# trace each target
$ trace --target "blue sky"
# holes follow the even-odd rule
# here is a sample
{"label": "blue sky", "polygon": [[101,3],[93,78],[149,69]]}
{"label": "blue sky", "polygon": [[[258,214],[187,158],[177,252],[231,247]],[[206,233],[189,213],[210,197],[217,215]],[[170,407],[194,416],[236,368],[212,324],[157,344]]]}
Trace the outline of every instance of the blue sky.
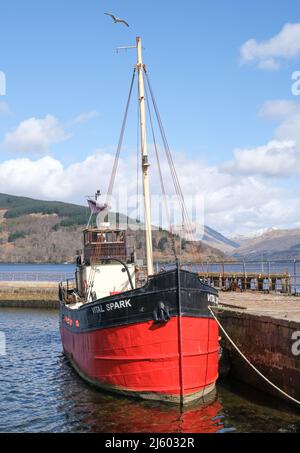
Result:
{"label": "blue sky", "polygon": [[[34,177],[34,171],[40,171],[39,165],[50,166],[50,173],[61,172],[61,178],[76,177],[76,169],[94,154],[112,155],[116,145],[135,58],[134,51],[115,53],[116,46],[134,44],[136,35],[143,36],[144,56],[158,101],[170,144],[181,165],[189,168],[196,164],[192,187],[204,193],[208,224],[228,234],[272,227],[299,227],[299,175],[295,169],[282,171],[281,159],[298,159],[298,138],[290,131],[297,129],[299,116],[294,113],[300,99],[291,94],[291,73],[300,70],[300,50],[293,46],[293,36],[297,36],[298,30],[287,30],[286,35],[279,35],[285,24],[299,24],[298,1],[284,1],[188,0],[184,2],[173,0],[87,0],[3,0],[1,4],[0,49],[0,71],[5,72],[7,80],[6,96],[0,96],[0,191],[46,198],[57,198],[83,203],[84,190],[93,191],[94,180],[82,185],[82,198],[79,187],[72,189],[70,181],[58,191],[58,176],[53,191],[50,184],[41,187],[41,180]],[[47,117],[48,135],[39,147],[38,141],[28,145],[28,134],[34,133],[38,121]],[[131,26],[115,25],[103,12],[111,12],[127,20]],[[265,197],[267,208],[254,199],[245,206],[245,197],[256,189],[258,198]],[[241,58],[243,45],[251,39],[256,39],[248,58]],[[126,135],[126,151],[135,150],[135,134],[131,132]],[[255,160],[257,155],[262,166],[244,170],[245,162]],[[274,113],[274,101],[286,102],[284,111]],[[22,165],[27,174],[32,170],[32,181],[22,182]],[[252,151],[236,159],[233,151],[237,149]],[[136,105],[131,108],[131,127],[136,123]],[[293,211],[282,212],[287,200],[295,207]],[[101,177],[109,171],[108,163],[98,170]],[[274,139],[280,142],[275,146],[259,151]],[[269,170],[274,163],[274,152],[280,158],[276,169]],[[31,118],[35,120],[18,130],[20,125]],[[273,102],[266,114],[264,107],[267,101]],[[188,174],[183,174],[183,181],[190,179]],[[270,41],[264,48],[262,41]]]}

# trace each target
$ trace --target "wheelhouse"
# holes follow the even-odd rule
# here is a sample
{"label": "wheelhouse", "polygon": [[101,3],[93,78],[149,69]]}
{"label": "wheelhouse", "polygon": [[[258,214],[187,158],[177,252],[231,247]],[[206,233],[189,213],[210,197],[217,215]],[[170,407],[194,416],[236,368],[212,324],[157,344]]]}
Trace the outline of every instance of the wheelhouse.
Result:
{"label": "wheelhouse", "polygon": [[107,262],[110,260],[120,260],[129,263],[134,262],[134,248],[127,245],[126,231],[119,229],[103,228],[99,229],[91,228],[86,228],[83,233],[84,240],[83,259],[85,265],[93,265],[98,263]]}

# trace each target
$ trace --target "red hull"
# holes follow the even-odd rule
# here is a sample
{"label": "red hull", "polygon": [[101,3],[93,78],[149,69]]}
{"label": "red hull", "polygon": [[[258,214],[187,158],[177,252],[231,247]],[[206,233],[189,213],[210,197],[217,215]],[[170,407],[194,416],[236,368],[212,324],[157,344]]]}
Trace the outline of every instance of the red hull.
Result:
{"label": "red hull", "polygon": [[[73,333],[62,324],[61,331],[64,350],[79,374],[88,381],[102,388],[145,398],[152,399],[160,399],[176,402],[187,402],[203,396],[213,390],[218,376],[218,325],[212,318],[174,317],[167,323],[159,326],[152,321],[102,329],[84,333]],[[178,331],[182,331],[179,339]]]}

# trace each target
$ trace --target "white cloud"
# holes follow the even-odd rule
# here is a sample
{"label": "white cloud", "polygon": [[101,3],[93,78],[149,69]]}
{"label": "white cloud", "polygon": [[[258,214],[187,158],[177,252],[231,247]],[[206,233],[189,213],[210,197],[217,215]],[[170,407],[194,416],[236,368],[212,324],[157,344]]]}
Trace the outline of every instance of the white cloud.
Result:
{"label": "white cloud", "polygon": [[273,37],[267,40],[259,42],[253,38],[243,44],[240,50],[241,63],[257,63],[258,67],[262,69],[275,70],[279,68],[283,60],[290,60],[298,58],[300,55],[300,23],[291,24],[289,23],[284,25],[281,31]]}
{"label": "white cloud", "polygon": [[[4,145],[10,150],[15,152],[36,153],[43,153],[49,149],[51,145],[65,141],[72,136],[67,131],[69,128],[88,121],[100,115],[96,110],[88,112],[83,112],[63,125],[54,116],[49,114],[44,117],[46,118],[30,118],[23,121],[12,131],[6,134],[4,140]],[[0,115],[9,113],[9,105],[1,101],[0,106]]]}
{"label": "white cloud", "polygon": [[88,121],[94,118],[99,117],[100,113],[94,110],[89,112],[84,112],[80,114],[74,118],[70,121],[69,125],[74,125],[83,123]]}
{"label": "white cloud", "polygon": [[298,149],[300,152],[300,103],[295,102],[291,101],[279,100],[275,100],[266,102],[262,107],[260,111],[260,116],[271,119],[278,119],[281,121],[279,125],[275,131],[275,138],[278,140],[292,140],[295,142]]}
{"label": "white cloud", "polygon": [[52,144],[58,143],[64,141],[70,137],[65,131],[63,127],[55,117],[51,115],[48,115],[44,118],[39,119],[35,117],[22,121],[16,129],[10,132],[5,135],[4,144],[10,151],[25,152],[34,152],[41,153],[47,151]]}
{"label": "white cloud", "polygon": [[89,193],[93,193],[100,183],[107,186],[107,178],[112,166],[112,156],[106,153],[96,153],[89,156],[81,162],[72,164],[65,168],[60,161],[50,156],[46,156],[36,160],[26,158],[12,159],[0,163],[0,192],[15,194],[25,194],[36,198],[70,200],[79,200]]}
{"label": "white cloud", "polygon": [[259,115],[264,118],[284,118],[291,115],[300,113],[300,104],[293,101],[281,100],[271,100],[273,101],[268,101],[264,103],[262,107],[260,108]]}
{"label": "white cloud", "polygon": [[275,135],[277,137],[280,139],[289,139],[293,140],[297,143],[298,151],[300,151],[300,112],[298,113],[293,115],[285,119],[279,126],[276,130]]}
{"label": "white cloud", "polygon": [[[0,165],[0,181],[1,192],[23,195],[35,196],[36,198],[45,197],[48,187],[51,191],[55,190],[55,185],[59,176],[63,174],[63,167],[61,163],[49,156],[44,157],[35,161],[27,158],[23,158],[4,161]],[[51,192],[49,192],[47,196],[51,197]]]}
{"label": "white cloud", "polygon": [[[195,159],[189,159],[183,155],[175,155],[176,165],[184,194],[203,197],[205,201],[205,223],[217,229],[226,234],[246,233],[255,229],[264,228],[272,226],[285,227],[299,221],[300,199],[290,197],[287,209],[287,194],[285,190],[273,187],[270,180],[264,180],[256,176],[248,177],[243,175],[227,173],[220,168],[205,165]],[[104,151],[98,151],[86,157],[83,161],[64,167],[60,161],[50,156],[46,156],[36,160],[26,159],[14,159],[0,163],[0,192],[34,197],[35,198],[83,203],[85,195],[93,194],[96,189],[100,188],[102,192],[106,191],[113,163],[114,156]],[[132,153],[126,161],[120,160],[115,187],[122,192],[128,191],[128,195],[134,195],[136,190],[135,184],[136,178],[134,161],[135,157]],[[163,161],[163,172],[165,176],[167,192],[173,193],[170,174]],[[151,185],[159,194],[159,183],[157,174],[154,170],[154,161],[151,170]]]}
{"label": "white cloud", "polygon": [[5,116],[10,114],[11,112],[10,108],[8,103],[3,101],[0,101],[0,116]]}
{"label": "white cloud", "polygon": [[265,70],[274,71],[278,70],[280,67],[280,63],[274,59],[272,58],[268,59],[266,59],[259,62],[258,64],[258,68],[261,69]]}
{"label": "white cloud", "polygon": [[234,152],[234,161],[223,164],[223,169],[231,173],[231,174],[235,173],[247,175],[261,175],[268,176],[285,177],[300,173],[300,151],[294,141],[277,141],[273,140],[266,144],[266,145],[250,149],[236,149]]}
{"label": "white cloud", "polygon": [[294,101],[282,100],[275,100],[265,102],[259,111],[259,117],[267,119],[278,120],[279,123],[275,130],[274,138],[265,145],[246,149],[236,149],[234,152],[234,160],[223,165],[223,170],[231,174],[236,173],[246,175],[261,175],[271,177],[287,178],[291,176],[300,174],[300,104]]}

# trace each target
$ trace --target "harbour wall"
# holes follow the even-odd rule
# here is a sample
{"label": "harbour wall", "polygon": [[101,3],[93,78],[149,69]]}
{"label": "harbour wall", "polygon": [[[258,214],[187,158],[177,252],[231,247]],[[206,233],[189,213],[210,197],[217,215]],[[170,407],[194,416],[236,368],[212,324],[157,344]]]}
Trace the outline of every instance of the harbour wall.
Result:
{"label": "harbour wall", "polygon": [[59,308],[58,295],[58,284],[50,282],[1,282],[0,287],[0,307],[40,308],[49,308],[47,309]]}
{"label": "harbour wall", "polygon": [[[262,374],[278,387],[294,398],[300,401],[300,344],[296,345],[296,335],[298,331],[300,339],[300,324],[299,320],[280,319],[269,315],[262,315],[229,309],[221,311],[218,316],[220,322],[231,338],[246,357]],[[224,335],[221,333],[222,338],[221,343],[230,366],[229,376],[248,384],[271,395],[285,399],[283,395],[266,382],[250,367]]]}

